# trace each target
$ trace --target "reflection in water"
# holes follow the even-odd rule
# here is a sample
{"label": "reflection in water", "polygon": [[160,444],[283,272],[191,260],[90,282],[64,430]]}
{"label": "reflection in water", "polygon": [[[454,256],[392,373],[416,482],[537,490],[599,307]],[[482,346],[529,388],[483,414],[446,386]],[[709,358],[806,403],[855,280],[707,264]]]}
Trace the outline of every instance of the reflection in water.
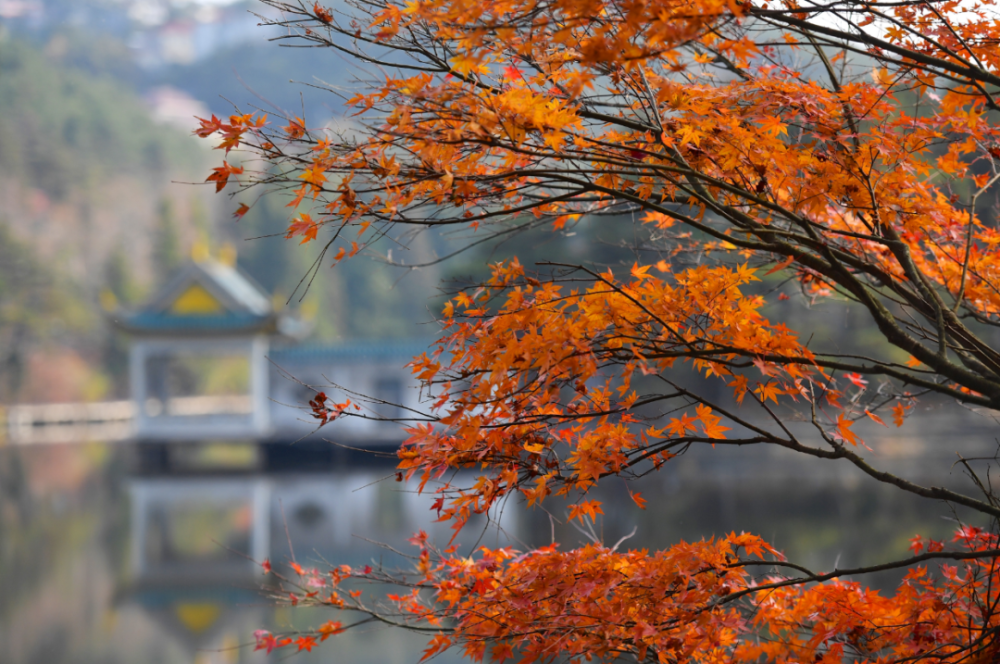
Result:
{"label": "reflection in water", "polygon": [[140,578],[183,576],[198,570],[215,575],[234,572],[245,576],[254,559],[260,561],[267,557],[267,488],[261,483],[243,480],[206,479],[193,480],[160,478],[152,480],[137,479],[130,482],[132,526],[131,530],[133,574]]}
{"label": "reflection in water", "polygon": [[[296,560],[305,566],[380,561],[389,566],[404,564],[378,542],[407,551],[406,537],[421,528],[443,543],[452,533],[429,509],[432,499],[396,482],[391,466],[331,472],[195,472],[195,461],[180,475],[145,476],[133,473],[135,449],[125,445],[0,446],[0,640],[3,664],[268,662],[288,656],[251,651],[253,629],[303,629],[336,616],[274,606],[260,593],[269,581],[254,562],[269,558],[276,566]],[[751,530],[768,538],[798,561],[820,568],[859,564],[902,554],[915,531],[941,538],[955,526],[947,507],[913,499],[891,488],[880,488],[849,473],[830,473],[830,466],[800,466],[750,450],[714,455],[706,449],[669,463],[661,473],[628,486],[648,500],[650,509],[638,511],[621,481],[600,488],[606,516],[600,527],[606,542],[613,543],[637,526],[637,534],[625,546],[652,548],[735,530]],[[580,542],[581,534],[557,520],[565,512],[556,504],[527,512],[513,504],[505,506],[499,526],[473,522],[459,539],[467,552],[478,544],[523,547],[547,544],[553,536],[566,547]],[[419,661],[424,639],[396,631],[367,630],[338,635],[336,644],[296,656],[298,662],[337,661],[410,664]],[[223,457],[206,453],[194,460],[208,463]]]}
{"label": "reflection in water", "polygon": [[[268,582],[257,562],[269,557],[277,567],[294,559],[305,565],[323,565],[330,561],[364,564],[380,558],[388,565],[402,564],[372,542],[407,549],[406,537],[421,528],[446,541],[452,533],[428,508],[432,500],[397,482],[391,468],[339,473],[202,473],[183,476],[143,476],[128,473],[133,450],[123,446],[76,446],[0,447],[0,635],[4,664],[110,662],[265,662],[269,657],[249,647],[254,629],[312,625],[317,615],[277,608],[260,593]],[[352,662],[416,662],[424,645],[421,637],[372,629],[344,635],[342,648],[350,648]],[[503,517],[502,530],[514,533],[520,528],[513,510]],[[329,661],[328,654],[303,654],[297,661]],[[508,542],[493,529],[491,544]],[[470,524],[483,533],[486,522]]]}
{"label": "reflection in water", "polygon": [[[255,615],[255,628],[265,624],[266,603],[259,599],[259,588],[268,582],[258,563],[269,557],[276,565],[293,560],[308,565],[370,562],[376,541],[402,549],[411,530],[422,529],[440,537],[448,538],[445,525],[435,523],[428,496],[420,496],[403,484],[379,481],[386,473],[354,472],[346,473],[134,478],[128,481],[131,500],[131,529],[132,573],[122,595],[124,602],[140,606],[177,636],[181,626],[192,654],[221,647],[238,634],[239,614]],[[385,645],[393,646],[401,635],[391,634],[360,648],[374,660],[382,658]],[[504,533],[517,533],[516,512],[510,511],[499,525]],[[254,655],[244,650],[238,655],[249,661]],[[388,558],[386,564],[402,563]]]}

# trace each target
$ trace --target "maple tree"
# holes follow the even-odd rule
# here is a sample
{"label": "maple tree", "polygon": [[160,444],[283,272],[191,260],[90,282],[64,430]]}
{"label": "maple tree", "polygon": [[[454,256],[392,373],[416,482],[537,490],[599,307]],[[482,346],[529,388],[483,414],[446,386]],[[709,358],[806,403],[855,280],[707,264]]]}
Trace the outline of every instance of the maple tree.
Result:
{"label": "maple tree", "polygon": [[[914,538],[912,556],[865,568],[819,572],[789,561],[757,535],[737,534],[649,551],[621,551],[597,542],[575,549],[482,549],[470,558],[416,536],[416,576],[342,566],[326,573],[292,564],[295,575],[282,576],[290,602],[353,609],[376,620],[433,633],[425,657],[457,645],[475,660],[612,659],[625,656],[656,662],[992,662],[1000,658],[999,500],[968,466],[979,492],[929,486],[874,466],[853,426],[860,418],[900,428],[920,396],[947,397],[973,408],[1000,409],[1000,350],[993,341],[1000,311],[1000,233],[987,205],[1000,175],[1000,16],[991,2],[796,0],[355,0],[342,7],[264,0],[279,12],[286,39],[339,51],[376,72],[347,102],[357,125],[341,133],[294,116],[277,123],[256,112],[202,120],[201,137],[220,136],[226,159],[209,178],[217,187],[291,192],[289,238],[326,243],[336,263],[400,229],[466,228],[474,245],[530,228],[560,231],[589,218],[613,224],[624,215],[641,217],[649,236],[631,270],[553,264],[527,269],[515,259],[494,264],[488,281],[455,295],[444,307],[442,339],[412,366],[437,401],[414,421],[399,455],[399,472],[440,493],[435,508],[457,528],[506,499],[536,505],[555,495],[574,498],[567,518],[587,521],[602,511],[586,493],[605,478],[643,476],[694,446],[771,446],[855,466],[874,481],[972,511],[983,523],[961,526],[950,544]],[[785,324],[764,315],[768,302],[790,296],[760,286],[775,273],[798,285],[801,301],[836,298],[863,312],[883,342],[859,353],[813,346]],[[345,628],[332,621],[310,634],[258,634],[258,648],[312,647]],[[895,595],[883,596],[852,578],[885,569],[908,570]],[[405,587],[386,604],[370,604],[347,580],[393,582]],[[676,379],[682,366],[726,387],[727,400]],[[310,405],[322,424],[353,411],[320,395]],[[452,469],[476,469],[472,486],[430,486]],[[795,416],[811,427],[808,435],[786,423]]]}

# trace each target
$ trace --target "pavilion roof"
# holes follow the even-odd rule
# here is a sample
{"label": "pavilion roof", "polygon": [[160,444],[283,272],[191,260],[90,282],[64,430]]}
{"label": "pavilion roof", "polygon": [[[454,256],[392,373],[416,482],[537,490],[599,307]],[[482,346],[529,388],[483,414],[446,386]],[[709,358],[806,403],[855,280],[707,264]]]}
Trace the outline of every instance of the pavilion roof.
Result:
{"label": "pavilion roof", "polygon": [[121,312],[114,317],[115,324],[130,332],[140,334],[221,334],[266,333],[278,331],[280,321],[266,292],[247,275],[235,266],[210,258],[197,261],[189,261],[152,297],[136,310]]}

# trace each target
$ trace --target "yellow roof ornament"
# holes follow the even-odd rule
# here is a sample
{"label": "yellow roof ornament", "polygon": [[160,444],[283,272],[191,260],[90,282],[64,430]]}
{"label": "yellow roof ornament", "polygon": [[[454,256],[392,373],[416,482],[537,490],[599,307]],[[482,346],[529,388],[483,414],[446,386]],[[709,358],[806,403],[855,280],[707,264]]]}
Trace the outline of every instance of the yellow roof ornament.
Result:
{"label": "yellow roof ornament", "polygon": [[210,259],[210,250],[207,242],[202,239],[198,239],[192,246],[191,251],[191,259],[196,263],[204,263]]}
{"label": "yellow roof ornament", "polygon": [[118,307],[118,300],[113,291],[105,287],[100,293],[99,297],[100,305],[105,312],[114,312]]}
{"label": "yellow roof ornament", "polygon": [[223,264],[230,267],[235,267],[237,260],[237,250],[230,242],[225,242],[220,249],[218,257],[218,261]]}
{"label": "yellow roof ornament", "polygon": [[300,308],[301,315],[304,320],[310,321],[314,320],[318,312],[319,305],[315,298],[310,298],[303,302]]}

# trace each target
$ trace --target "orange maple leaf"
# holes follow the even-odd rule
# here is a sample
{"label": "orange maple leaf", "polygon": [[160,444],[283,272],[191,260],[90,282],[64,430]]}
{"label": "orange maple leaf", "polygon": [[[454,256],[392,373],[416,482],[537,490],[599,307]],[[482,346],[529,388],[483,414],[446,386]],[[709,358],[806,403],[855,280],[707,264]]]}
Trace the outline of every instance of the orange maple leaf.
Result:
{"label": "orange maple leaf", "polygon": [[883,419],[877,415],[871,412],[867,409],[865,409],[865,414],[871,419],[877,423],[883,426],[887,426]]}
{"label": "orange maple leaf", "polygon": [[232,166],[227,162],[223,162],[223,166],[213,168],[213,173],[207,177],[205,182],[214,181],[216,185],[216,192],[220,191],[227,185],[230,175],[235,174],[242,174],[244,170],[243,167]]}
{"label": "orange maple leaf", "polygon": [[316,239],[320,224],[312,220],[311,216],[307,213],[303,213],[291,221],[285,236],[288,239],[301,235],[303,236],[300,245]]}
{"label": "orange maple leaf", "polygon": [[332,12],[328,9],[322,6],[317,2],[314,3],[313,11],[317,19],[323,23],[328,24],[332,23],[333,17]]}
{"label": "orange maple leaf", "polygon": [[428,647],[424,650],[424,654],[419,661],[424,661],[435,655],[448,649],[451,645],[451,639],[447,636],[443,634],[436,634],[429,642]]}
{"label": "orange maple leaf", "polygon": [[898,403],[892,408],[893,414],[894,424],[898,427],[902,426],[904,422],[904,418],[906,413],[906,409],[902,403]]}
{"label": "orange maple leaf", "polygon": [[306,635],[299,637],[295,640],[295,643],[298,647],[298,651],[303,651],[310,652],[316,645],[316,637]]}
{"label": "orange maple leaf", "polygon": [[699,404],[695,407],[698,413],[698,418],[701,422],[703,431],[707,437],[715,439],[725,439],[724,432],[731,429],[720,425],[721,418],[713,413],[712,409],[704,404]]}
{"label": "orange maple leaf", "polygon": [[839,412],[836,425],[837,427],[837,431],[841,438],[846,441],[855,446],[862,440],[853,432],[850,429],[854,423],[845,417],[844,412]]}
{"label": "orange maple leaf", "polygon": [[680,437],[685,436],[688,431],[696,431],[695,422],[697,422],[697,418],[690,416],[686,414],[682,414],[680,418],[672,418],[670,422],[666,427],[669,432],[675,436]]}
{"label": "orange maple leaf", "polygon": [[777,385],[771,382],[766,383],[758,383],[755,391],[762,401],[771,400],[777,404],[778,402],[777,396],[783,393],[782,392],[781,388]]}
{"label": "orange maple leaf", "polygon": [[631,498],[639,508],[644,510],[647,502],[647,500],[641,497],[641,492],[633,492],[629,489],[629,494]]}
{"label": "orange maple leaf", "polygon": [[327,621],[317,630],[320,635],[320,640],[324,641],[331,636],[335,635],[343,631],[342,623],[338,621]]}
{"label": "orange maple leaf", "polygon": [[584,516],[593,520],[597,514],[603,514],[603,510],[600,501],[592,500],[588,500],[570,506],[569,516],[569,520],[578,519],[582,521]]}
{"label": "orange maple leaf", "polygon": [[305,122],[302,118],[296,117],[290,121],[288,125],[283,128],[284,131],[290,140],[300,139],[305,133]]}
{"label": "orange maple leaf", "polygon": [[794,256],[788,256],[786,259],[777,264],[768,271],[764,276],[768,276],[785,268],[789,266],[794,260]]}

